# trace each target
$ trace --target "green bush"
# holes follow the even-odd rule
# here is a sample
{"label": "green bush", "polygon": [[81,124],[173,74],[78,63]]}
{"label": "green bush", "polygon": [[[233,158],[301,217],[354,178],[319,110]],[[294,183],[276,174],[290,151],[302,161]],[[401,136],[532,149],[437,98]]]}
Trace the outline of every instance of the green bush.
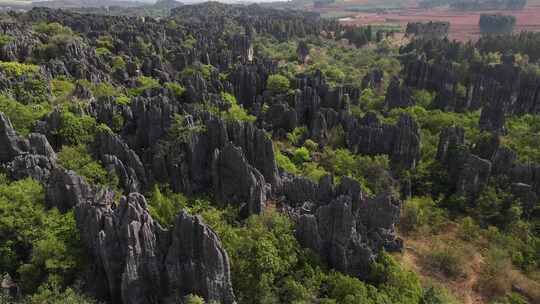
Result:
{"label": "green bush", "polygon": [[166,84],[165,82],[165,87],[174,94],[177,98],[182,97],[185,91],[185,88],[181,85],[175,82],[167,82]]}
{"label": "green bush", "polygon": [[276,94],[282,93],[286,93],[289,89],[290,88],[290,84],[289,80],[285,77],[281,75],[277,74],[276,74],[268,76],[267,83],[266,82],[267,89]]}
{"label": "green bush", "polygon": [[321,178],[329,174],[325,169],[320,166],[315,162],[304,162],[302,166],[302,175],[310,179],[316,183],[318,183]]}
{"label": "green bush", "polygon": [[39,70],[39,66],[31,64],[22,63],[16,62],[8,62],[0,61],[0,70],[6,74],[6,76],[11,77],[19,77],[25,75],[32,75],[38,72]]}
{"label": "green bush", "polygon": [[436,202],[430,197],[414,197],[404,202],[403,210],[402,210],[400,222],[400,228],[403,232],[408,233],[419,231],[423,228],[427,229],[431,232],[437,233],[442,227],[447,220],[444,210],[437,206]]}
{"label": "green bush", "polygon": [[199,296],[191,294],[189,294],[184,298],[184,302],[182,303],[189,304],[205,304],[205,302],[203,298]]}
{"label": "green bush", "polygon": [[89,153],[85,145],[78,145],[76,146],[64,146],[58,154],[58,163],[62,165],[66,169],[75,171],[76,173],[85,178],[87,182],[93,184],[110,186],[115,190],[118,186],[118,179],[114,173],[108,173],[99,162],[93,159]]}
{"label": "green bush", "polygon": [[297,169],[295,164],[285,155],[281,153],[282,152],[278,149],[274,149],[275,151],[275,156],[278,167],[282,169],[286,172],[293,174],[297,174],[298,173],[298,169]]}
{"label": "green bush", "polygon": [[208,65],[202,64],[198,62],[194,64],[184,68],[180,73],[180,77],[183,78],[196,76],[195,75],[200,73],[205,80],[209,80],[211,78],[212,74],[215,70],[215,69],[212,65]]}
{"label": "green bush", "polygon": [[372,267],[372,272],[371,276],[373,281],[377,283],[379,291],[387,295],[391,303],[414,304],[419,302],[423,294],[419,279],[414,272],[402,269],[396,261],[391,256],[384,252],[383,252],[378,255],[376,263]]}
{"label": "green bush", "polygon": [[0,34],[0,47],[2,47],[10,43],[16,39],[12,36],[4,34]]}
{"label": "green bush", "polygon": [[79,116],[73,113],[66,109],[63,109],[61,113],[61,121],[59,129],[57,130],[57,134],[60,138],[61,142],[68,145],[76,145],[85,144],[91,142],[94,138],[97,126],[96,120],[92,117],[84,114]]}
{"label": "green bush", "polygon": [[238,103],[235,96],[226,92],[222,92],[221,95],[223,101],[227,102],[230,106],[228,110],[221,113],[222,117],[223,117],[227,120],[234,121],[238,121],[253,122],[257,119],[255,116],[248,114],[244,108],[240,105]]}
{"label": "green bush", "polygon": [[25,303],[32,304],[41,304],[45,303],[50,304],[97,304],[97,301],[89,298],[76,291],[71,288],[62,289],[58,284],[54,283],[47,283],[39,287],[38,292],[29,297]]}
{"label": "green bush", "polygon": [[370,156],[354,155],[347,149],[338,149],[334,150],[325,146],[320,162],[321,166],[327,171],[333,174],[339,178],[346,176],[353,178],[360,183],[367,195],[383,192],[396,192],[396,184],[389,172],[389,161],[387,156]]}
{"label": "green bush", "polygon": [[51,81],[51,87],[53,96],[60,99],[64,99],[68,97],[73,92],[75,88],[75,84],[72,82],[68,80],[60,78],[56,78],[52,80]]}
{"label": "green bush", "polygon": [[17,132],[21,135],[25,136],[29,134],[32,130],[36,122],[44,116],[50,111],[50,106],[46,104],[24,105],[5,96],[0,95],[0,112],[3,112],[10,120],[13,126]]}
{"label": "green bush", "polygon": [[297,127],[291,132],[287,133],[287,138],[291,143],[295,145],[299,145],[300,143],[304,138],[307,134],[307,128],[305,127]]}
{"label": "green bush", "polygon": [[104,35],[106,36],[101,36],[96,39],[96,44],[98,47],[99,48],[103,48],[108,50],[109,51],[113,50],[113,38],[109,35]]}
{"label": "green bush", "polygon": [[353,278],[337,272],[331,272],[328,276],[325,282],[327,292],[325,296],[335,301],[335,303],[351,304],[358,303],[374,304],[381,303],[391,303],[387,296],[381,293],[373,286],[365,283],[355,278]]}
{"label": "green bush", "polygon": [[38,78],[31,78],[19,83],[14,84],[11,89],[13,96],[16,100],[24,104],[34,104],[45,103],[49,102],[50,97],[50,93],[48,83],[44,79]]}
{"label": "green bush", "polygon": [[154,185],[149,201],[149,210],[151,215],[155,219],[161,224],[166,227],[170,227],[174,224],[174,220],[176,216],[182,209],[187,207],[187,198],[181,194],[172,193],[168,190],[166,190],[164,195],[156,184]]}
{"label": "green bush", "polygon": [[153,78],[145,76],[139,76],[139,78],[137,78],[137,86],[128,90],[128,94],[131,96],[137,96],[141,95],[144,91],[154,88],[158,88],[161,86],[160,85],[159,81]]}
{"label": "green bush", "polygon": [[82,253],[73,212],[61,214],[55,209],[46,210],[44,203],[44,189],[38,182],[31,179],[26,179],[9,183],[5,177],[0,175],[0,235],[0,269],[11,274],[23,289],[24,292],[31,292],[48,279],[54,279],[64,285],[72,283],[82,266],[83,251]]}
{"label": "green bush", "polygon": [[302,166],[303,163],[306,162],[310,161],[311,159],[310,153],[308,149],[304,147],[299,147],[294,151],[292,159],[293,163],[297,166]]}
{"label": "green bush", "polygon": [[427,253],[425,258],[428,267],[429,267],[434,271],[441,273],[447,277],[454,279],[465,275],[465,267],[467,259],[463,253],[463,248],[458,247],[453,244],[440,244],[433,248]]}
{"label": "green bush", "polygon": [[49,23],[42,22],[35,25],[34,25],[33,29],[37,32],[46,34],[50,36],[61,35],[73,35],[73,34],[72,30],[68,27],[64,26],[59,23],[55,22]]}
{"label": "green bush", "polygon": [[413,98],[418,106],[420,106],[426,109],[430,108],[435,96],[435,94],[430,92],[426,90],[415,90],[413,93]]}
{"label": "green bush", "polygon": [[538,149],[540,142],[540,115],[535,115],[527,114],[520,117],[510,117],[506,122],[505,126],[509,132],[502,138],[502,144],[516,152],[519,160],[524,163],[530,161],[538,163],[540,162],[540,149]]}

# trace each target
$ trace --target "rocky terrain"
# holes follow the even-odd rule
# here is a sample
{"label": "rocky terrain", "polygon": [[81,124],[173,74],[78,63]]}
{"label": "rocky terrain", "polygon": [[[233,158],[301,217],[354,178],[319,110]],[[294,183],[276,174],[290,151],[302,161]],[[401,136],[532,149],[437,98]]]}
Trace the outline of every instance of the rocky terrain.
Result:
{"label": "rocky terrain", "polygon": [[[474,46],[433,39],[432,30],[416,26],[417,39],[399,50],[399,61],[383,64],[395,50],[369,50],[377,63],[367,66],[345,64],[353,73],[347,75],[320,57],[338,49],[344,54],[370,42],[384,42],[385,32],[342,28],[336,21],[321,19],[317,14],[214,3],[174,7],[167,18],[98,15],[42,8],[3,15],[0,24],[0,162],[1,168],[0,211],[11,216],[11,201],[27,198],[9,193],[20,183],[36,190],[36,202],[49,218],[66,217],[78,243],[53,228],[49,236],[29,236],[20,244],[12,242],[23,229],[0,224],[1,249],[14,259],[1,260],[7,301],[54,302],[45,291],[66,298],[69,292],[109,303],[310,303],[359,303],[432,303],[443,296],[433,294],[410,271],[400,268],[388,253],[400,254],[405,244],[396,230],[411,197],[430,196],[440,201],[440,207],[461,217],[471,212],[482,226],[498,226],[502,231],[521,222],[531,235],[533,245],[523,245],[521,267],[533,273],[537,267],[537,227],[540,166],[534,150],[520,151],[514,125],[507,123],[528,115],[537,117],[540,94],[539,74],[517,63],[526,54],[506,54],[489,63],[491,53],[483,52],[477,61]],[[500,214],[487,215],[479,208],[491,188],[501,192]],[[71,257],[73,264],[39,260],[41,251]],[[428,121],[436,115],[449,115],[453,120]],[[526,300],[536,301],[526,292],[517,293]],[[434,32],[447,31],[448,24],[441,24]],[[340,47],[346,38],[356,46]],[[281,57],[275,45],[290,52]],[[347,283],[357,289],[339,292]],[[472,116],[472,124],[459,125]],[[93,300],[80,298],[73,303]]]}

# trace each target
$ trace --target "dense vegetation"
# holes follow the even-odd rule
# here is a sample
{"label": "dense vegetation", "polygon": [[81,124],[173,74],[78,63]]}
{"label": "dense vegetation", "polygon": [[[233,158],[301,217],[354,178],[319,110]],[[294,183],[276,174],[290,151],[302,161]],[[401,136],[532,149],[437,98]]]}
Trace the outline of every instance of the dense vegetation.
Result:
{"label": "dense vegetation", "polygon": [[[213,4],[166,10],[172,16],[142,24],[138,19],[123,18],[118,25],[108,19],[91,31],[74,13],[38,10],[2,17],[33,23],[21,32],[36,46],[32,55],[2,53],[0,111],[6,115],[19,135],[26,137],[32,132],[43,133],[56,153],[53,161],[97,189],[111,189],[115,208],[120,196],[139,189],[147,197],[149,214],[160,226],[171,231],[181,210],[201,216],[217,235],[229,257],[232,286],[238,303],[401,303],[405,304],[458,303],[463,299],[451,284],[471,275],[467,265],[480,258],[476,289],[486,303],[534,303],[540,299],[537,287],[540,280],[540,208],[533,183],[525,198],[515,191],[514,175],[505,172],[489,175],[476,193],[463,192],[456,181],[469,174],[468,159],[476,156],[495,163],[492,146],[515,152],[516,165],[531,168],[540,165],[539,112],[506,110],[502,125],[496,128],[482,127],[481,120],[490,119],[489,102],[473,106],[466,102],[477,79],[501,77],[496,68],[512,67],[522,79],[538,77],[536,35],[485,37],[475,44],[419,37],[400,49],[393,46],[391,35],[368,27],[346,28],[313,15],[264,9],[257,6],[240,7]],[[359,185],[363,203],[384,194],[403,199],[398,234],[413,247],[428,240],[416,253],[417,264],[408,264],[409,247],[390,253],[381,247],[363,278],[332,269],[316,251],[303,247],[296,234],[298,218],[311,206],[291,206],[282,198],[268,194],[266,210],[245,216],[245,205],[221,201],[205,179],[182,167],[187,159],[190,166],[198,166],[202,153],[212,153],[212,163],[205,170],[219,167],[220,152],[201,148],[225,137],[219,133],[221,124],[228,127],[230,141],[260,132],[269,144],[283,180],[304,177],[315,186],[332,175],[331,187],[352,180]],[[28,303],[98,303],[85,294],[84,280],[89,268],[74,209],[63,214],[47,202],[49,181],[14,176],[7,161],[0,168],[0,274],[8,274],[19,290],[11,297],[0,295],[0,301]],[[397,149],[367,151],[353,145],[355,128],[373,131],[373,139],[410,118],[420,135],[418,158],[409,167],[400,164],[393,153],[413,142],[405,138]],[[463,129],[463,140],[449,148],[445,160],[440,156],[444,133],[457,126]],[[409,79],[417,59],[435,72],[429,84]],[[156,166],[168,176],[156,174],[135,182],[133,176]],[[204,303],[203,295],[191,294],[176,300],[186,303]],[[65,51],[80,55],[81,65],[77,67],[64,56]],[[202,179],[203,189],[185,186],[187,178]],[[395,107],[390,92],[396,90],[406,102]],[[246,152],[256,144],[245,142],[241,159],[259,157]],[[489,31],[504,25],[482,18]],[[303,108],[302,98],[309,100],[320,113]],[[0,44],[12,44],[16,36],[3,35]],[[296,117],[276,127],[294,109]],[[306,83],[321,91],[312,97]],[[398,129],[389,142],[406,132]],[[171,172],[168,164],[186,171]],[[316,113],[325,118],[323,123],[314,119]],[[288,110],[273,114],[278,105]],[[122,36],[114,31],[128,26]],[[245,166],[248,173],[254,165]],[[340,119],[347,123],[331,123]]]}

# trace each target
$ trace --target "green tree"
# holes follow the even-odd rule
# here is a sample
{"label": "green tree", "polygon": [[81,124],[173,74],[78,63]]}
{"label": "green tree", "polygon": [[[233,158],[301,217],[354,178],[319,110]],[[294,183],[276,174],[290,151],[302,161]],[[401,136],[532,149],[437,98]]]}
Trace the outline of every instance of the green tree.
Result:
{"label": "green tree", "polygon": [[276,94],[282,93],[286,93],[289,89],[290,88],[290,84],[289,80],[285,77],[281,75],[277,74],[275,74],[268,77],[266,85],[267,85],[267,89]]}

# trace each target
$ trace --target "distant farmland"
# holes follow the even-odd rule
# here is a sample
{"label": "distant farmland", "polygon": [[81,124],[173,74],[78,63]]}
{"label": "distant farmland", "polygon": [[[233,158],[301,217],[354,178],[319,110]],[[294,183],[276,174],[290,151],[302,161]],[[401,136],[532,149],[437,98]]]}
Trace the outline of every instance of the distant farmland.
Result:
{"label": "distant farmland", "polygon": [[[451,23],[449,38],[462,41],[472,39],[478,39],[480,32],[478,24],[481,13],[498,13],[515,16],[517,21],[515,28],[515,32],[524,31],[540,31],[540,0],[529,0],[527,6],[522,10],[486,11],[464,11],[454,10],[447,7],[443,7],[427,9],[418,8],[416,1],[406,0],[398,3],[389,1],[377,2],[367,0],[353,0],[336,3],[323,8],[313,8],[312,10],[317,11],[328,16],[332,16],[349,17],[341,19],[343,24],[356,25],[360,25],[377,24],[400,25],[404,28],[408,22],[445,21]],[[377,3],[379,8],[372,8]]]}

